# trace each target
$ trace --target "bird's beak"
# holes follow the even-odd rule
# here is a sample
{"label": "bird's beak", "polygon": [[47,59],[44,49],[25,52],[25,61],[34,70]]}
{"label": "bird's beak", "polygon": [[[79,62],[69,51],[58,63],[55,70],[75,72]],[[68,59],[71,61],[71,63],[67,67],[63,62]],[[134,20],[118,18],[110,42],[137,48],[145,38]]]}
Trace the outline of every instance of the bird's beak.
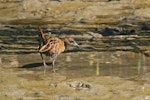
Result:
{"label": "bird's beak", "polygon": [[74,43],[74,47],[75,46],[79,48],[79,45],[76,43]]}
{"label": "bird's beak", "polygon": [[50,50],[51,46],[49,47],[46,46],[48,45],[45,45],[41,47],[39,51],[39,52],[43,53],[41,52],[45,52],[49,50]]}

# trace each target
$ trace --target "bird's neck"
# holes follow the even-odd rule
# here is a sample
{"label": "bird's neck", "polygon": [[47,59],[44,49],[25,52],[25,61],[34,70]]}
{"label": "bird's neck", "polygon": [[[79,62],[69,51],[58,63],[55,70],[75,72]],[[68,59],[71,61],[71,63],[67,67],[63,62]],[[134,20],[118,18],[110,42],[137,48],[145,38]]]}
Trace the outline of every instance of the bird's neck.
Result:
{"label": "bird's neck", "polygon": [[65,41],[64,40],[64,45],[67,50],[68,45],[69,44]]}
{"label": "bird's neck", "polygon": [[64,45],[66,49],[68,48],[69,44],[66,38],[62,38],[60,39],[64,41]]}

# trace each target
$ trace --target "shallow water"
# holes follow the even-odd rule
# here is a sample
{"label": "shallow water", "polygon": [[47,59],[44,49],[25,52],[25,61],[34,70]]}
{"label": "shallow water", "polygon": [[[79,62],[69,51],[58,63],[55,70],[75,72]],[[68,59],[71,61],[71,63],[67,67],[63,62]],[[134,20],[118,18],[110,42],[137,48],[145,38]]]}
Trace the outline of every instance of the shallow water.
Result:
{"label": "shallow water", "polygon": [[[149,72],[149,68],[150,64],[148,60],[150,56],[149,51],[148,53],[146,52],[150,50],[149,43],[149,36],[128,35],[104,36],[99,36],[95,37],[88,35],[82,35],[82,33],[78,33],[78,35],[75,35],[74,33],[68,31],[69,35],[75,38],[76,40],[80,46],[80,48],[76,48],[72,47],[65,51],[65,52],[58,56],[58,58],[56,62],[56,66],[58,69],[58,73],[60,73],[68,77],[72,78],[92,76],[96,75],[101,76],[116,76],[129,78],[131,77]],[[20,68],[25,68],[25,70],[31,70],[37,72],[42,72],[42,61],[38,52],[38,44],[37,40],[38,36],[37,37],[38,29],[35,28],[37,27],[27,26],[6,26],[1,29],[1,48],[0,46],[1,51],[0,53],[9,57],[15,55],[17,56],[16,60],[17,60],[19,64],[17,67]],[[48,57],[46,57],[47,61],[47,62],[51,63]],[[46,73],[51,73],[50,69],[48,69]],[[66,36],[66,34],[60,34],[60,36]],[[49,31],[44,28],[44,32],[45,32]],[[51,34],[55,36],[58,34]],[[13,56],[11,60],[14,60]],[[50,66],[49,68],[51,68],[51,64]],[[47,32],[46,35],[48,35]],[[3,59],[5,58],[0,58]]]}
{"label": "shallow water", "polygon": [[[125,78],[132,78],[146,73],[150,71],[149,65],[150,67],[149,57],[141,53],[139,53],[133,52],[129,50],[125,51],[115,50],[117,51],[112,50],[108,50],[99,52],[98,51],[92,52],[92,50],[89,51],[91,52],[81,51],[83,50],[80,51],[81,48],[84,48],[84,46],[80,48],[79,49],[79,50],[75,48],[75,52],[71,49],[67,52],[60,54],[57,59],[55,65],[56,69],[58,69],[57,72],[58,73],[69,78],[78,78],[94,76],[115,76]],[[3,55],[1,58],[2,63],[6,64],[7,67],[7,63],[14,62],[14,61],[18,62],[18,64],[14,70],[27,70],[32,71],[36,73],[43,74],[43,66],[41,58],[39,53],[37,52],[38,53],[22,54],[14,54],[16,55],[11,54],[7,55]],[[46,75],[51,74],[52,72],[52,67],[51,62],[49,57],[44,56],[45,59],[49,66],[49,68],[47,68]],[[27,78],[32,76],[24,75],[22,76]]]}
{"label": "shallow water", "polygon": [[[76,78],[94,76],[118,76],[124,78],[129,78],[149,72],[150,68],[149,70],[150,63],[148,61],[149,58],[148,58],[143,55],[137,53],[129,52],[92,52],[88,53],[82,52],[78,52],[74,53],[65,53],[60,55],[56,61],[55,67],[58,69],[57,72],[69,78]],[[28,54],[24,55],[18,55],[19,64],[19,68],[24,68],[24,70],[30,70],[36,72],[43,73],[43,68],[42,61],[39,54]],[[48,57],[46,57],[47,63],[49,63],[49,68],[47,68],[46,74],[52,73],[52,65],[51,65]]]}

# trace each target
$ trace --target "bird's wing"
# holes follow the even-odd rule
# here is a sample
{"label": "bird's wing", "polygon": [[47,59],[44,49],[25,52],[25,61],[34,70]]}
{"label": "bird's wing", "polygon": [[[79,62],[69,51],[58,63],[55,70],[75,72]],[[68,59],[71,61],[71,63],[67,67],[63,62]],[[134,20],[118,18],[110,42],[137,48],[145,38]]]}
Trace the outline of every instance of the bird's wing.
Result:
{"label": "bird's wing", "polygon": [[40,33],[38,34],[39,36],[39,45],[40,47],[46,44],[47,43],[47,39],[43,32],[42,28],[39,26]]}

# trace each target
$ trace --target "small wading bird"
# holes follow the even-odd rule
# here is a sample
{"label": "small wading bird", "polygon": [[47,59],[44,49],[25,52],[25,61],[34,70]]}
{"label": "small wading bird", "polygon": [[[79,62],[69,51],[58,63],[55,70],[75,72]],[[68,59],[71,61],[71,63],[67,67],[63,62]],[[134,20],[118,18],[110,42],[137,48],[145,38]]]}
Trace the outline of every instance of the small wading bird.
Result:
{"label": "small wading bird", "polygon": [[40,26],[39,28],[40,31],[39,36],[39,51],[43,62],[44,68],[44,73],[45,73],[47,66],[47,65],[43,57],[43,54],[52,58],[52,64],[53,72],[55,72],[55,70],[54,65],[58,55],[63,52],[65,51],[67,45],[71,45],[74,46],[79,47],[79,46],[73,38],[69,37],[67,37],[63,39],[61,39],[57,37],[52,37],[46,38],[46,37],[43,32]]}

